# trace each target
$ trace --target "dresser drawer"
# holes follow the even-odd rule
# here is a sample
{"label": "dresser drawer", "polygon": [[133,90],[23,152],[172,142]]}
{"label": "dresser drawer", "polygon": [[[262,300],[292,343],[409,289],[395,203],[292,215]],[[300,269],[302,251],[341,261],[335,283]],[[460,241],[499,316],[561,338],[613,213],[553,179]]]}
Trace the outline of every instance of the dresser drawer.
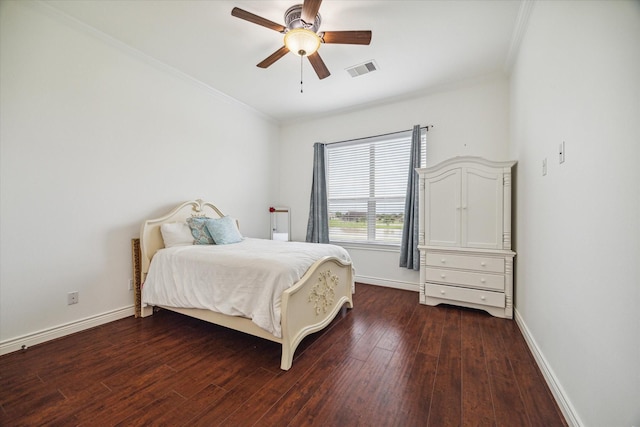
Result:
{"label": "dresser drawer", "polygon": [[434,267],[455,268],[498,273],[505,273],[505,265],[504,258],[487,257],[477,256],[454,255],[438,253],[427,252],[426,257],[426,265]]}
{"label": "dresser drawer", "polygon": [[429,297],[471,303],[503,308],[505,307],[505,297],[504,293],[493,292],[462,288],[450,286],[425,283],[425,295]]}
{"label": "dresser drawer", "polygon": [[438,282],[448,284],[466,286],[476,288],[500,291],[504,291],[504,286],[505,280],[503,275],[487,273],[482,273],[466,271],[452,270],[432,268],[425,268],[425,277],[427,282]]}

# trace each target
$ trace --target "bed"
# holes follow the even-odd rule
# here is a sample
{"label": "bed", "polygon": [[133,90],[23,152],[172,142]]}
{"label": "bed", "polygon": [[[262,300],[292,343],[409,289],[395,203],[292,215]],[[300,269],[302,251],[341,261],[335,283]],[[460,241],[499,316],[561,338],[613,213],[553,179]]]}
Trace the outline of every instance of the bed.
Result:
{"label": "bed", "polygon": [[[139,240],[133,241],[134,283],[136,315],[140,317],[151,316],[156,308],[169,310],[276,342],[282,345],[281,369],[287,370],[291,367],[295,350],[303,338],[328,326],[344,306],[352,308],[354,287],[352,263],[345,250],[333,245],[322,245],[248,238],[243,237],[242,242],[226,245],[209,245],[171,246],[166,249],[161,228],[204,218],[228,219],[219,209],[211,203],[199,199],[182,203],[162,217],[148,220],[143,223]],[[313,249],[311,254],[304,253],[304,260],[293,261],[295,271],[278,273],[272,307],[277,324],[272,327],[259,326],[253,319],[253,312],[246,314],[243,307],[235,308],[228,314],[216,311],[218,307],[231,304],[205,304],[200,307],[190,301],[184,305],[185,297],[175,296],[161,302],[151,289],[161,282],[159,270],[164,258],[175,259],[188,256],[186,263],[172,270],[170,276],[181,270],[185,277],[178,276],[167,280],[176,280],[172,287],[181,288],[191,285],[193,280],[208,281],[212,273],[224,267],[201,266],[190,258],[209,263],[214,259],[225,259],[224,268],[228,268],[222,276],[227,283],[220,283],[220,287],[240,288],[246,291],[247,282],[254,281],[250,275],[248,279],[238,278],[230,260],[235,256],[252,256],[250,252],[242,253],[244,247],[256,251],[256,261],[250,262],[241,259],[237,261],[249,275],[248,264],[255,268],[267,265],[280,269],[280,259],[293,259],[287,252],[298,252],[304,245]],[[191,269],[209,268],[212,272],[192,274]],[[271,253],[279,259],[264,258]],[[270,298],[259,296],[256,300],[265,300]],[[157,294],[167,293],[163,287]],[[239,301],[237,295],[228,299]],[[167,289],[172,288],[171,284],[164,283]],[[283,286],[282,280],[292,281]]]}

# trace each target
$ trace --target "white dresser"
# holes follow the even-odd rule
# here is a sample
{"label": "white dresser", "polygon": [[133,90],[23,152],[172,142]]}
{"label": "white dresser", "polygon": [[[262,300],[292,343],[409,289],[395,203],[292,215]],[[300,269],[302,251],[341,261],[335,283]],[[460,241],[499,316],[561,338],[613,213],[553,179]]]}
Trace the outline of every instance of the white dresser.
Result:
{"label": "white dresser", "polygon": [[420,302],[429,306],[444,303],[484,310],[497,317],[513,318],[513,261],[515,254],[511,249],[511,171],[515,161],[496,162],[477,157],[464,156],[450,159],[432,167],[419,169],[420,189],[419,245],[420,255]]}

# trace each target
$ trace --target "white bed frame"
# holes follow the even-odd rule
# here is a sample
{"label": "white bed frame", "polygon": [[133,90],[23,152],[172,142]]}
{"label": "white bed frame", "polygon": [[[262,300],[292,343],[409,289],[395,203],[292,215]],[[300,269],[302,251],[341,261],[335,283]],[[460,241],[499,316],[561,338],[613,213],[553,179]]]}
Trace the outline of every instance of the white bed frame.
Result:
{"label": "white bed frame", "polygon": [[[255,324],[248,318],[226,315],[203,309],[189,309],[163,306],[159,307],[276,342],[282,344],[281,369],[287,370],[291,367],[295,350],[303,338],[326,327],[336,316],[344,304],[353,309],[352,293],[354,289],[352,265],[334,257],[327,256],[315,262],[298,282],[284,292],[281,301],[281,320],[282,338],[278,338]],[[136,312],[139,317],[152,316],[154,307],[141,303],[141,285],[144,281],[149,270],[151,260],[156,252],[164,247],[160,227],[163,223],[184,221],[191,216],[205,216],[214,218],[225,216],[212,204],[199,199],[182,203],[165,216],[145,221],[142,226],[139,245],[139,261],[134,252],[134,269],[136,299]],[[135,271],[137,266],[139,274]],[[134,251],[137,245],[135,241]]]}

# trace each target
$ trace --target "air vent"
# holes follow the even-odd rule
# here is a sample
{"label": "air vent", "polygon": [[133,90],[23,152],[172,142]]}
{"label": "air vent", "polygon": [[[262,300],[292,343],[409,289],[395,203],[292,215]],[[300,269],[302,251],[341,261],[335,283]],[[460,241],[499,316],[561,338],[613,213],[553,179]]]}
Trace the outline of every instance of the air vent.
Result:
{"label": "air vent", "polygon": [[377,70],[378,68],[377,64],[372,60],[365,63],[351,67],[346,69],[351,76],[351,77],[355,77],[372,72]]}

